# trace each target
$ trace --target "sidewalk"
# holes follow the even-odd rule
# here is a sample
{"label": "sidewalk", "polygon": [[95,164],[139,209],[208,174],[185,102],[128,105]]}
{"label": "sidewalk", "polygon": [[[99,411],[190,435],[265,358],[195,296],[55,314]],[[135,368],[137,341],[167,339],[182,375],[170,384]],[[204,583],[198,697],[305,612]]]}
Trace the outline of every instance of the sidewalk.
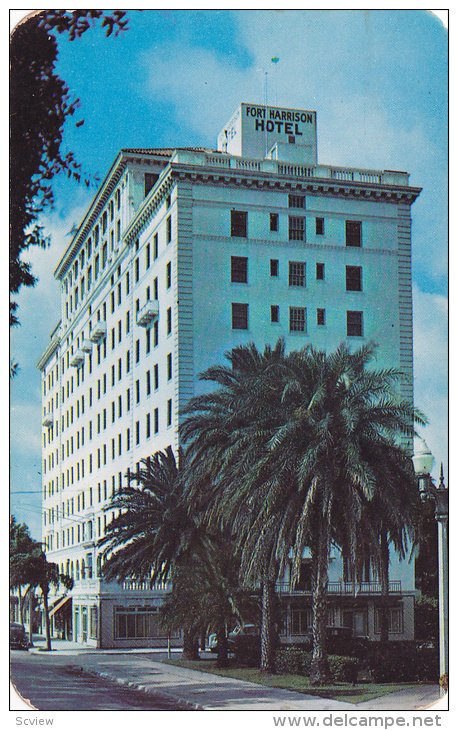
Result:
{"label": "sidewalk", "polygon": [[[215,675],[162,663],[154,658],[158,653],[165,654],[164,650],[113,649],[101,650],[82,647],[71,642],[56,640],[52,645],[58,655],[72,657],[71,663],[95,674],[145,692],[155,692],[179,702],[189,707],[205,710],[259,710],[300,712],[385,710],[389,711],[426,709],[439,698],[439,689],[434,685],[421,685],[417,689],[403,690],[366,702],[356,704],[312,696],[298,692],[268,687],[244,681]],[[29,650],[38,654],[39,648]],[[181,649],[173,652],[180,653]]]}

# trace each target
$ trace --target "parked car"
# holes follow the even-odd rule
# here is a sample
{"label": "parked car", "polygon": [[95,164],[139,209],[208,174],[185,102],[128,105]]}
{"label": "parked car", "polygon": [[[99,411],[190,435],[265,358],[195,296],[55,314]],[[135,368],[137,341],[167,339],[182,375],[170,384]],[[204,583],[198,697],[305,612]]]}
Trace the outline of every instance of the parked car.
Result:
{"label": "parked car", "polygon": [[23,625],[18,623],[10,623],[10,636],[9,641],[11,649],[21,649],[28,650],[28,640],[27,635],[25,629]]}
{"label": "parked car", "polygon": [[209,650],[213,653],[217,653],[218,647],[217,634],[215,633],[211,633],[208,638],[208,646]]}
{"label": "parked car", "polygon": [[228,634],[228,644],[229,650],[233,650],[234,646],[241,641],[243,641],[244,637],[259,637],[260,633],[258,627],[254,624],[247,623],[243,626],[238,625],[235,629]]}

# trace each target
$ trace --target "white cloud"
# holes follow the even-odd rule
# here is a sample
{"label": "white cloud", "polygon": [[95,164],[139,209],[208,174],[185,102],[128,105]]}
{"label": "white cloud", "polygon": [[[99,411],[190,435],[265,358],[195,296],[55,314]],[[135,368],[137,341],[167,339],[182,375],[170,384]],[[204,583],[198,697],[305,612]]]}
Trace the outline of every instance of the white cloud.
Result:
{"label": "white cloud", "polygon": [[427,442],[436,460],[434,470],[435,476],[439,471],[440,463],[444,461],[444,468],[447,469],[448,447],[448,393],[447,386],[448,370],[447,347],[448,338],[447,333],[447,301],[446,297],[421,291],[418,287],[414,287],[414,389],[416,406],[425,413],[429,421],[428,426],[419,429],[420,434]]}

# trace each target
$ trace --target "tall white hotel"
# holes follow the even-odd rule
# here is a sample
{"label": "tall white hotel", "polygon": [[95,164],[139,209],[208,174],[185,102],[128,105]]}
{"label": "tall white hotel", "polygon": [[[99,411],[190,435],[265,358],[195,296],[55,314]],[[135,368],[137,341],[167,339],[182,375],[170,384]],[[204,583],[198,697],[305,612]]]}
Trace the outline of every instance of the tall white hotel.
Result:
{"label": "tall white hotel", "polygon": [[[176,450],[181,409],[202,387],[197,376],[234,346],[254,341],[259,349],[283,336],[290,350],[310,344],[330,350],[343,341],[355,347],[370,340],[379,343],[377,366],[393,366],[403,371],[402,395],[412,400],[411,206],[421,190],[410,186],[407,172],[333,167],[317,163],[316,112],[242,104],[219,135],[217,148],[123,149],[118,155],[54,273],[61,285],[61,317],[38,364],[42,374],[43,412],[43,538],[49,558],[75,579],[70,594],[57,598],[52,610],[54,629],[77,641],[100,647],[151,646],[165,642],[157,621],[157,610],[166,589],[128,581],[121,585],[101,579],[97,540],[104,535],[110,512],[104,511],[112,495],[142,459],[170,445]],[[354,587],[342,556],[334,552],[329,571],[329,625],[353,627],[353,633],[376,639],[379,629],[377,602],[380,586],[368,567],[366,581]],[[413,638],[414,567],[393,557],[391,567],[390,637],[394,639]],[[284,641],[299,641],[310,623],[309,561],[304,555],[303,576],[293,592],[286,576],[279,586],[284,609]]]}

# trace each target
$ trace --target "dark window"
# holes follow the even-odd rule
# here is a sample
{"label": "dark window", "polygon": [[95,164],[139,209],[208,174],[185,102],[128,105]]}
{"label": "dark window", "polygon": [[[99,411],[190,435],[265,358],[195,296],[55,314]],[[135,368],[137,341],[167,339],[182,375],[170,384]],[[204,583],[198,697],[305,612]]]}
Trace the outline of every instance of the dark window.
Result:
{"label": "dark window", "polygon": [[305,307],[290,307],[290,328],[289,326],[291,332],[306,332],[306,311]]}
{"label": "dark window", "polygon": [[289,286],[295,286],[306,287],[306,266],[305,262],[289,262]]}
{"label": "dark window", "polygon": [[279,321],[279,306],[277,305],[271,305],[271,322],[276,323],[280,322]]}
{"label": "dark window", "polygon": [[277,259],[270,259],[270,275],[273,277],[278,277],[279,273],[279,260]]}
{"label": "dark window", "polygon": [[172,424],[172,399],[169,399],[167,402],[167,426],[171,426]]}
{"label": "dark window", "polygon": [[170,380],[172,379],[172,354],[170,353],[168,353],[167,358],[167,379]]}
{"label": "dark window", "polygon": [[154,236],[153,245],[153,257],[155,261],[158,257],[158,236],[157,232]]}
{"label": "dark window", "polygon": [[240,303],[232,303],[232,329],[241,329],[245,330],[248,329],[248,304]]}
{"label": "dark window", "polygon": [[157,174],[149,173],[145,173],[144,186],[144,191],[145,197],[146,197],[155,184],[158,179],[159,175]]}
{"label": "dark window", "polygon": [[170,335],[172,330],[172,309],[170,306],[167,310],[167,335]]}
{"label": "dark window", "polygon": [[288,204],[290,208],[300,208],[304,209],[305,207],[305,197],[304,195],[300,195],[290,194],[288,197]]}
{"label": "dark window", "polygon": [[247,237],[247,212],[241,211],[231,210],[231,237]]}
{"label": "dark window", "polygon": [[346,266],[346,291],[362,291],[362,267],[356,266]]}
{"label": "dark window", "polygon": [[320,217],[315,218],[316,226],[316,234],[319,235],[324,235],[324,218]]}
{"label": "dark window", "polygon": [[159,430],[159,412],[158,408],[155,408],[154,411],[154,433],[157,434]]}
{"label": "dark window", "polygon": [[363,336],[363,315],[362,311],[347,311],[347,336]]}
{"label": "dark window", "polygon": [[248,257],[243,257],[231,256],[231,282],[247,283],[248,277]]}
{"label": "dark window", "polygon": [[168,290],[171,286],[171,262],[168,262],[166,268],[166,287]]}
{"label": "dark window", "polygon": [[149,396],[151,392],[151,374],[149,370],[146,373],[146,395]]}
{"label": "dark window", "polygon": [[362,242],[362,238],[361,221],[346,220],[346,246],[361,247]]}
{"label": "dark window", "polygon": [[325,267],[324,263],[317,263],[316,266],[316,279],[319,280],[324,280],[325,276]]}
{"label": "dark window", "polygon": [[322,326],[326,324],[326,320],[325,309],[319,308],[317,310],[317,325],[318,325]]}
{"label": "dark window", "polygon": [[150,438],[151,432],[151,420],[150,413],[147,413],[146,416],[146,438]]}
{"label": "dark window", "polygon": [[305,231],[305,217],[289,216],[289,240],[306,240]]}
{"label": "dark window", "polygon": [[166,238],[167,244],[171,242],[172,238],[172,220],[171,216],[169,216],[166,221]]}
{"label": "dark window", "polygon": [[134,264],[134,274],[135,282],[138,282],[139,278],[139,260],[140,259],[136,258]]}
{"label": "dark window", "polygon": [[270,213],[270,231],[278,232],[279,228],[279,217],[277,213]]}
{"label": "dark window", "polygon": [[147,270],[150,266],[150,244],[149,242],[146,246],[146,263],[145,261],[146,268]]}

